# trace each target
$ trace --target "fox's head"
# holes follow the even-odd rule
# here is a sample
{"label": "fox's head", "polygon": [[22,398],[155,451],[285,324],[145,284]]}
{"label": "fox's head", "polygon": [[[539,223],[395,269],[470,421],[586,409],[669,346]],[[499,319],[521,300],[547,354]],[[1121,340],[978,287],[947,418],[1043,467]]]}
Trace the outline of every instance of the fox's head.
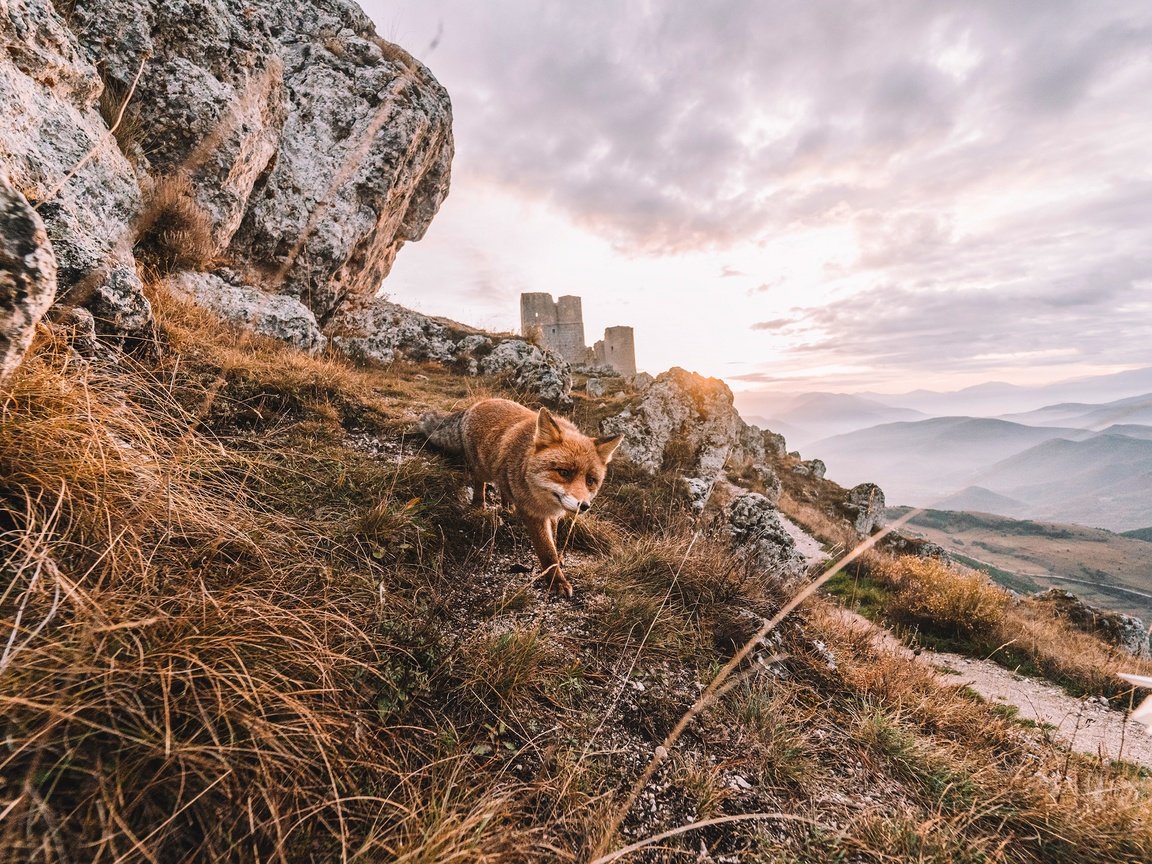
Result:
{"label": "fox's head", "polygon": [[562,418],[556,418],[545,408],[541,408],[538,414],[534,440],[534,453],[529,462],[529,472],[538,488],[553,496],[564,510],[574,513],[587,511],[603,482],[608,464],[622,440],[622,435],[594,438],[583,434],[572,424]]}

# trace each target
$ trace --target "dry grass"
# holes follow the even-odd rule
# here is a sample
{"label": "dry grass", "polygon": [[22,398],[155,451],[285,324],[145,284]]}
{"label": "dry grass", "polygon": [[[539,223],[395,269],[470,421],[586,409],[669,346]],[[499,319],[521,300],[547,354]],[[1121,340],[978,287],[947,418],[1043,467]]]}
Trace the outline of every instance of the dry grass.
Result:
{"label": "dry grass", "polygon": [[[527,549],[522,532],[465,509],[456,467],[413,450],[403,431],[419,409],[446,410],[471,395],[470,383],[427,366],[361,371],[335,358],[309,358],[264,340],[238,336],[201,310],[155,295],[162,332],[159,360],[146,368],[75,361],[65,345],[44,335],[14,379],[0,416],[0,682],[0,860],[43,862],[576,861],[701,819],[732,820],[760,812],[785,814],[788,823],[722,822],[674,835],[623,860],[696,861],[702,839],[714,855],[752,861],[1147,861],[1152,848],[1147,780],[1088,760],[1072,760],[913,665],[884,654],[815,606],[734,670],[733,687],[693,721],[649,786],[654,805],[626,814],[623,834],[605,837],[640,770],[727,658],[782,604],[772,577],[733,559],[724,539],[709,538],[676,502],[667,477],[647,478],[616,465],[594,520],[580,519],[571,546],[581,589],[575,602],[557,601],[505,567]],[[388,445],[375,456],[351,446],[349,436],[378,437]],[[750,780],[751,791],[731,784],[733,771]],[[1036,646],[1053,637],[1036,622]]]}
{"label": "dry grass", "polygon": [[830,591],[871,618],[895,627],[907,640],[976,657],[992,659],[1009,668],[1057,682],[1074,694],[1120,695],[1131,689],[1115,676],[1120,670],[1149,675],[1152,665],[1073,627],[1050,610],[1016,601],[981,572],[932,559],[903,556],[894,558],[882,554],[874,555],[860,573],[838,577],[830,586]]}
{"label": "dry grass", "polygon": [[209,269],[213,263],[217,252],[216,243],[213,237],[211,217],[196,200],[193,186],[186,176],[179,174],[157,179],[136,222],[137,238],[133,251],[137,259],[162,274],[183,270],[199,271]]}

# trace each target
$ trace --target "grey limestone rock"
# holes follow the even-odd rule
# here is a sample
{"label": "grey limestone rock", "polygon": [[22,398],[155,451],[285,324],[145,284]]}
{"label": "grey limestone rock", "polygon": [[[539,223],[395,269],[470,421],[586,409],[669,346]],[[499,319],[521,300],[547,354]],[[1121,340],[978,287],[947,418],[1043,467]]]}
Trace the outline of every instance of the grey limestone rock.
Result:
{"label": "grey limestone rock", "polygon": [[165,285],[172,293],[192,300],[201,305],[214,311],[226,320],[241,325],[256,333],[278,339],[314,355],[325,347],[327,339],[320,331],[313,313],[297,299],[283,295],[268,294],[235,281],[234,274],[224,270],[221,274],[182,271],[166,278]]}
{"label": "grey limestone rock", "polygon": [[559,354],[518,339],[507,339],[497,344],[489,354],[480,361],[480,371],[484,374],[505,376],[515,388],[531,393],[547,404],[561,406],[570,405],[571,379],[571,370],[569,365]]}
{"label": "grey limestone rock", "polygon": [[557,354],[519,339],[496,340],[486,335],[457,330],[429,317],[382,299],[348,303],[327,329],[331,345],[352,358],[386,364],[401,358],[416,361],[431,361],[455,366],[470,374],[502,376],[515,388],[529,394],[550,405],[559,406],[570,404],[571,372],[569,365]]}
{"label": "grey limestone rock", "polygon": [[[75,38],[48,0],[30,0],[6,5],[0,19],[0,42],[6,49],[0,56],[0,111],[5,119],[0,141],[0,163],[12,183],[39,210],[57,262],[58,296],[86,301],[92,292],[119,295],[133,286],[127,274],[134,270],[131,248],[134,238],[133,221],[140,208],[140,191],[133,168],[124,157],[96,108],[103,86],[94,64],[81,53]],[[140,295],[134,305],[143,308]]]}
{"label": "grey limestone rock", "polygon": [[457,349],[457,342],[447,328],[428,317],[383,299],[373,299],[348,304],[342,309],[338,317],[327,329],[331,344],[352,358],[387,364],[401,357],[417,361],[431,360],[447,363],[454,359]]}
{"label": "grey limestone rock", "polygon": [[351,0],[217,0],[211,3],[161,0],[75,0],[72,22],[87,53],[121,89],[127,89],[143,57],[147,58],[135,103],[148,137],[146,149],[157,173],[185,173],[197,188],[197,199],[214,218],[217,243],[248,284],[300,298],[325,326],[347,299],[366,301],[374,295],[403,242],[421,238],[448,190],[453,145],[449,96],[427,69],[401,49],[379,38],[367,16]]}
{"label": "grey limestone rock", "polygon": [[731,390],[719,379],[707,378],[676,367],[656,377],[635,405],[601,423],[601,431],[607,435],[624,434],[618,454],[649,472],[669,469],[710,482],[720,471],[737,443],[738,414],[733,406]]}
{"label": "grey limestone rock", "polygon": [[826,465],[822,460],[818,459],[802,460],[792,468],[793,472],[805,476],[810,476],[819,479],[825,478],[826,470]]}
{"label": "grey limestone rock", "polygon": [[734,498],[725,509],[728,530],[736,547],[744,554],[751,556],[757,565],[785,579],[791,579],[802,575],[806,568],[806,558],[797,550],[795,541],[782,522],[778,512],[772,502],[764,496],[756,493],[749,493]]}
{"label": "grey limestone rock", "polygon": [[152,307],[143,292],[143,286],[134,266],[120,265],[111,270],[107,277],[99,281],[87,303],[95,321],[97,331],[103,335],[117,339],[124,337],[149,338],[152,334]]}
{"label": "grey limestone rock", "polygon": [[875,529],[882,527],[885,523],[885,497],[880,487],[874,483],[861,483],[848,491],[847,498],[842,507],[858,535],[864,537],[871,535]]}
{"label": "grey limestone rock", "polygon": [[37,324],[52,302],[56,292],[56,261],[43,224],[26,199],[0,173],[0,386],[4,383],[21,362],[33,338]]}
{"label": "grey limestone rock", "polygon": [[587,395],[594,398],[598,398],[604,395],[605,391],[605,386],[602,380],[598,378],[589,378],[585,384],[585,391]]}

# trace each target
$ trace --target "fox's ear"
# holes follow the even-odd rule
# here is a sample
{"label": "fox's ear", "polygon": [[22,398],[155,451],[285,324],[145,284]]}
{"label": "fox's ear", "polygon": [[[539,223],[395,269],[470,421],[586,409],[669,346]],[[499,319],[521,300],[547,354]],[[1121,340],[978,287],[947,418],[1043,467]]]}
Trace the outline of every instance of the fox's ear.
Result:
{"label": "fox's ear", "polygon": [[598,454],[605,463],[609,462],[618,446],[622,443],[623,437],[622,433],[614,436],[606,436],[595,439],[594,444]]}
{"label": "fox's ear", "polygon": [[562,440],[563,434],[555,419],[547,408],[541,407],[538,413],[535,436],[535,443],[537,447],[544,447],[559,444]]}

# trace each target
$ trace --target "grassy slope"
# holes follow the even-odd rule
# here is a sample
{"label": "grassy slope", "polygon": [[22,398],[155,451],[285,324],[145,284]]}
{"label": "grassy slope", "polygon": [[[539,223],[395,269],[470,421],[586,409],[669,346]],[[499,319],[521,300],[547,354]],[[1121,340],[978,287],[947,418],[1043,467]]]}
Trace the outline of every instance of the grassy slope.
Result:
{"label": "grassy slope", "polygon": [[[717,822],[648,847],[626,860],[695,861],[701,847],[745,861],[1146,861],[1152,854],[1148,781],[1129,768],[1071,757],[916,666],[885,654],[814,602],[741,665],[718,701],[693,720],[649,782],[629,793],[660,744],[730,655],[784,599],[774,579],[731,557],[722,540],[700,535],[674,498],[675,478],[645,478],[617,465],[596,509],[569,540],[575,601],[555,601],[511,566],[531,557],[520,528],[462,508],[457,470],[403,436],[412,418],[429,407],[448,408],[477,394],[477,381],[405,364],[371,372],[237,335],[202,312],[156,297],[163,330],[157,359],[113,366],[76,361],[58,337],[44,336],[14,382],[0,419],[0,651],[0,861],[582,861],[689,822],[762,812],[755,821]],[[830,532],[843,529],[808,490],[796,487],[792,504]],[[601,401],[577,405],[581,418],[608,409]]]}
{"label": "grassy slope", "polygon": [[929,510],[914,518],[908,530],[939,544],[957,556],[963,556],[985,568],[1009,588],[1034,591],[1050,587],[1067,588],[1093,604],[1152,620],[1152,552],[1145,541],[1100,529],[1008,518],[987,514]]}

